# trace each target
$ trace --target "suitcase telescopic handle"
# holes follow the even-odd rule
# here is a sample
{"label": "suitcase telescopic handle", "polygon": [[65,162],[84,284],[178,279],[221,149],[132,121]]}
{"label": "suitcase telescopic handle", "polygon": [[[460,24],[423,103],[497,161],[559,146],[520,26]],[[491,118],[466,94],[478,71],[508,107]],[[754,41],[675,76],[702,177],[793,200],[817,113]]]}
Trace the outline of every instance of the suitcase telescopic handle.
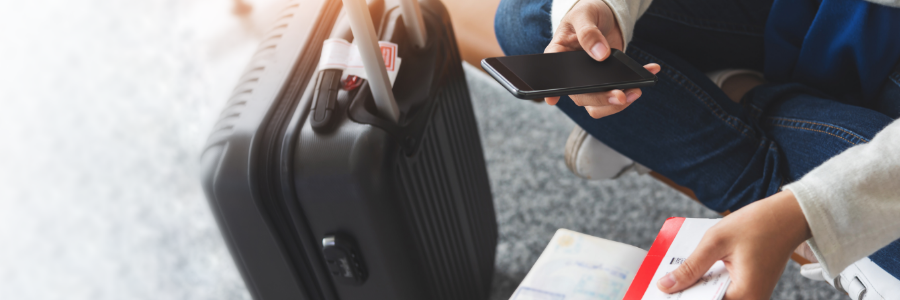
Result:
{"label": "suitcase telescopic handle", "polygon": [[[363,62],[376,105],[381,115],[395,122],[399,121],[399,110],[392,89],[379,45],[373,22],[365,0],[342,0],[347,13],[354,39],[358,46],[361,58]],[[423,17],[417,0],[399,0],[404,19],[404,24],[413,43],[420,48],[424,47],[427,39]]]}
{"label": "suitcase telescopic handle", "polygon": [[424,48],[427,41],[427,35],[424,20],[418,0],[400,0],[400,5],[404,19],[404,25],[406,28],[408,34],[411,38],[413,43],[419,48]]}

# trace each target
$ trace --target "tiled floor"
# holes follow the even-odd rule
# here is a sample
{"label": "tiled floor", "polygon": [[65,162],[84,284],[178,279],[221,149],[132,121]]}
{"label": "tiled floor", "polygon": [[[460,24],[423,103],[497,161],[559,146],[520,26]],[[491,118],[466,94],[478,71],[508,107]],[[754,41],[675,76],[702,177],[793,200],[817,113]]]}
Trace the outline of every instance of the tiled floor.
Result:
{"label": "tiled floor", "polygon": [[[0,1],[0,156],[0,299],[246,299],[250,298],[218,233],[198,183],[198,152],[232,85],[255,47],[260,26],[256,25],[276,0],[247,1],[258,4],[252,20],[240,21],[230,14],[231,0],[196,0],[118,1],[111,0]],[[647,248],[665,217],[673,215],[713,217],[712,213],[647,177],[630,176],[613,182],[585,182],[569,174],[562,162],[562,147],[572,123],[552,108],[512,98],[475,68],[466,68],[487,156],[501,234],[492,299],[507,299],[557,228],[564,227]],[[774,299],[841,299],[829,286],[804,280],[792,264],[782,278]]]}

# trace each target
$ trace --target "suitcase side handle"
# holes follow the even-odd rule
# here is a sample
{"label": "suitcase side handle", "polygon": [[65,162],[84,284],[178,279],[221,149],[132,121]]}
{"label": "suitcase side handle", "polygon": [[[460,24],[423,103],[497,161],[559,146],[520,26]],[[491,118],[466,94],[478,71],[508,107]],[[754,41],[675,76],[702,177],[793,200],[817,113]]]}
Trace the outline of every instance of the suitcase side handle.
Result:
{"label": "suitcase side handle", "polygon": [[[353,34],[358,46],[375,102],[380,114],[396,123],[399,121],[400,112],[393,93],[392,88],[383,59],[372,19],[365,0],[342,0],[348,17]],[[427,39],[424,22],[418,0],[400,0],[401,9],[404,17],[404,24],[414,43],[419,47],[424,47]]]}

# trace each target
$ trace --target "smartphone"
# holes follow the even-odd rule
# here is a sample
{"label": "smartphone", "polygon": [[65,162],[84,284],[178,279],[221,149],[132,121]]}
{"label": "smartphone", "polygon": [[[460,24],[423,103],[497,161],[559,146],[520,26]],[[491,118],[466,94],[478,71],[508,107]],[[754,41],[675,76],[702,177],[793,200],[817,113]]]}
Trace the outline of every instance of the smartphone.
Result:
{"label": "smartphone", "polygon": [[658,78],[638,63],[619,50],[613,49],[607,59],[601,62],[594,60],[583,50],[568,52],[487,58],[481,61],[482,68],[518,99],[537,99],[545,97],[571,95],[613,90],[653,86]]}

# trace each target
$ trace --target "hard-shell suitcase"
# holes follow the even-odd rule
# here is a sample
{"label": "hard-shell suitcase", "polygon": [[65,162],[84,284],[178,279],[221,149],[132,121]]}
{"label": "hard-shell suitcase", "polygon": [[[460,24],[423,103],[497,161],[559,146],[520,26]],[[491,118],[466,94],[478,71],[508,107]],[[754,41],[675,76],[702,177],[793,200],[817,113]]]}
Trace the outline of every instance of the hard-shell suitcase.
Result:
{"label": "hard-shell suitcase", "polygon": [[[204,188],[225,239],[250,292],[258,300],[287,299],[353,300],[358,299],[486,299],[493,271],[497,227],[488,179],[473,111],[448,13],[439,0],[406,1],[402,7],[395,1],[370,0],[368,5],[379,39],[399,44],[398,53],[403,60],[393,88],[372,91],[375,79],[350,92],[341,89],[332,73],[315,70],[324,40],[330,36],[347,36],[346,14],[341,14],[341,0],[295,0],[285,9],[260,46],[217,122],[201,157]],[[357,16],[366,8],[363,0],[345,0],[347,14]],[[384,93],[395,99],[397,116],[384,113]],[[410,22],[413,26],[403,26],[407,16],[421,17]],[[356,24],[352,24],[357,39],[363,40]],[[371,61],[366,61],[366,72],[372,74]]]}

